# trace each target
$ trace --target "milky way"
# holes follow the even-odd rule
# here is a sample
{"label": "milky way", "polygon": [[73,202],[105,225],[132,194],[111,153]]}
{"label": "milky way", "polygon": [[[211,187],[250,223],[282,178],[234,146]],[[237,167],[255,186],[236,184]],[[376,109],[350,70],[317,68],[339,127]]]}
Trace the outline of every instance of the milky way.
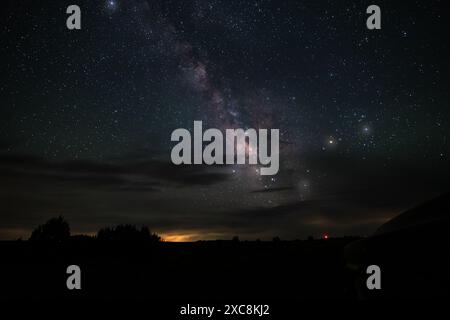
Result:
{"label": "milky way", "polygon": [[[368,2],[294,1],[196,1],[104,0],[77,3],[82,11],[82,30],[70,31],[65,26],[66,4],[47,1],[36,3],[25,1],[19,5],[8,1],[2,14],[1,38],[0,127],[0,238],[27,237],[30,230],[50,217],[61,214],[69,220],[75,232],[92,233],[102,226],[120,223],[146,224],[167,238],[177,240],[228,238],[237,235],[244,239],[280,237],[292,239],[327,233],[331,235],[363,235],[373,232],[379,225],[405,208],[449,190],[449,114],[447,17],[441,1],[396,2],[378,1],[383,16],[381,30],[367,30],[366,23]],[[178,128],[192,129],[194,120],[201,120],[207,128],[276,128],[280,130],[280,172],[275,176],[261,176],[257,165],[176,167],[170,163],[171,132]]]}

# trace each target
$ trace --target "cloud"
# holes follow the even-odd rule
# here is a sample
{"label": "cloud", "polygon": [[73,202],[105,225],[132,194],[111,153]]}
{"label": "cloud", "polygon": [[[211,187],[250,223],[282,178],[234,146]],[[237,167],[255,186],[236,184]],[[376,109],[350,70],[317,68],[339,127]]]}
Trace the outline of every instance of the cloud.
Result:
{"label": "cloud", "polygon": [[[93,232],[102,226],[127,222],[139,224],[145,223],[153,226],[157,225],[161,229],[180,220],[174,216],[186,209],[197,189],[207,187],[227,181],[230,176],[219,168],[202,166],[177,166],[158,160],[140,158],[135,162],[124,159],[110,163],[101,163],[89,161],[51,161],[28,155],[18,155],[0,154],[0,223],[2,227],[0,238],[4,238],[13,233],[4,230],[30,230],[50,217],[61,214],[67,218],[74,226],[74,230],[80,232]],[[199,213],[192,210],[194,216]]]}
{"label": "cloud", "polygon": [[[320,236],[324,231],[334,236],[370,234],[390,218],[409,208],[446,190],[449,186],[448,171],[442,171],[438,174],[431,168],[422,170],[396,162],[386,167],[377,160],[356,163],[355,159],[339,159],[329,156],[304,158],[292,156],[291,162],[298,161],[285,175],[282,171],[277,178],[277,184],[260,190],[244,172],[239,176],[229,174],[226,168],[218,166],[176,166],[153,157],[131,155],[106,163],[87,161],[51,161],[32,156],[0,154],[0,220],[3,230],[30,230],[50,217],[61,214],[69,220],[74,231],[91,233],[104,226],[122,223],[146,224],[156,231],[165,234],[175,234],[179,237],[190,234],[198,238],[218,237],[229,238],[233,235],[238,235],[243,239],[269,239],[277,235],[286,239],[304,238],[309,235]],[[305,197],[299,197],[303,190],[298,182],[308,178],[308,192]],[[0,238],[13,233],[0,231]]]}
{"label": "cloud", "polygon": [[230,175],[222,172],[215,172],[210,167],[204,166],[176,166],[170,163],[154,160],[149,160],[117,164],[107,163],[100,163],[88,161],[73,161],[51,162],[38,157],[26,155],[10,155],[0,154],[0,175],[4,178],[34,179],[43,181],[58,182],[77,183],[83,185],[99,186],[103,185],[136,187],[142,188],[144,183],[146,186],[156,187],[159,185],[165,185],[172,184],[179,187],[198,185],[210,185],[224,181],[228,179]]}
{"label": "cloud", "polygon": [[265,193],[278,192],[294,190],[294,187],[290,186],[288,187],[279,187],[269,188],[254,190],[250,192],[252,193]]}

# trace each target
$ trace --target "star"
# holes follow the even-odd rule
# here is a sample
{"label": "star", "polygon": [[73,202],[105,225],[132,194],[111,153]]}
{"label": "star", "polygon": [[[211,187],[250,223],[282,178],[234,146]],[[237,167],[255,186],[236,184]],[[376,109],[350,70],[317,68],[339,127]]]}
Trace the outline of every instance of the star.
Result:
{"label": "star", "polygon": [[108,9],[113,12],[114,11],[116,10],[118,5],[116,1],[114,0],[108,0],[106,4],[107,9]]}
{"label": "star", "polygon": [[366,125],[362,126],[361,132],[366,135],[367,135],[371,133],[371,127],[369,125]]}

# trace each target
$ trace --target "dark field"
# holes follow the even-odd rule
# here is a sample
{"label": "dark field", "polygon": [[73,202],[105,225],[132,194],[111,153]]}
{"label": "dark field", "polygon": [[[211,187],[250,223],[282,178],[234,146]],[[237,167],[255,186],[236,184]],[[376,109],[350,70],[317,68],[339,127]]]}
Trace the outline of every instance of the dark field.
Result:
{"label": "dark field", "polygon": [[[28,297],[40,299],[51,298],[128,298],[188,301],[209,300],[224,300],[249,299],[263,301],[278,299],[327,298],[354,298],[354,293],[351,287],[350,272],[346,269],[343,257],[344,246],[355,239],[348,238],[309,241],[277,242],[244,242],[220,241],[189,243],[161,243],[155,244],[111,243],[97,242],[93,240],[59,243],[5,242],[0,243],[2,261],[0,265],[1,283],[1,298],[13,298]],[[66,267],[72,264],[80,265],[82,280],[82,289],[70,291],[66,288]]]}

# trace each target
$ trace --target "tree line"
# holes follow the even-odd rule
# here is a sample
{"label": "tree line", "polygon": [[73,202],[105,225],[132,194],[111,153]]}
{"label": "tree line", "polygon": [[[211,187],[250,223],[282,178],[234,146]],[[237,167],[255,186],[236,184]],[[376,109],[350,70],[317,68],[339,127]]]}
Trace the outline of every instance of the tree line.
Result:
{"label": "tree line", "polygon": [[161,241],[161,237],[157,233],[152,233],[147,226],[143,226],[140,228],[134,225],[128,224],[122,224],[112,227],[106,227],[99,230],[95,236],[71,236],[71,233],[69,223],[61,216],[53,218],[35,228],[32,232],[29,241],[55,241],[60,242],[69,240],[69,239],[78,237],[95,239],[101,241],[117,241],[150,242],[157,242]]}

